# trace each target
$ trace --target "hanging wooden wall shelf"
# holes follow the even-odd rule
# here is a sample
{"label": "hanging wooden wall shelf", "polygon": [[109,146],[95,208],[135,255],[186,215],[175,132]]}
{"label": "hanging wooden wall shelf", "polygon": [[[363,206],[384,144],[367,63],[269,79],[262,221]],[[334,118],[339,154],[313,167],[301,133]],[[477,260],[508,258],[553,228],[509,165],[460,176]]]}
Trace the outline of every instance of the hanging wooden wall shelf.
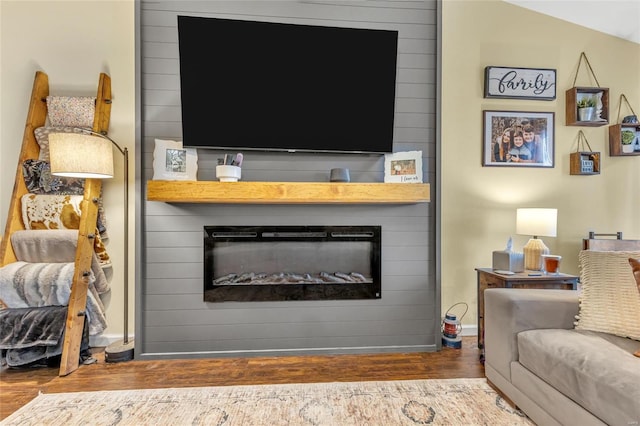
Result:
{"label": "hanging wooden wall shelf", "polygon": [[[635,156],[640,155],[640,124],[638,121],[638,117],[635,113],[624,94],[621,94],[617,121],[620,122],[620,108],[624,100],[635,118],[636,123],[622,123],[609,126],[609,142],[610,156]],[[629,141],[631,143],[622,143]]]}
{"label": "hanging wooden wall shelf", "polygon": [[[566,91],[566,106],[565,110],[566,126],[600,127],[608,124],[609,116],[609,89],[600,87],[599,83],[584,52],[582,52],[574,80],[573,87]],[[583,57],[591,74],[598,87],[578,87],[575,85],[580,67]],[[582,108],[580,104],[590,102],[587,108]]]}
{"label": "hanging wooden wall shelf", "polygon": [[[581,129],[578,134],[578,151],[570,154],[570,175],[595,175],[600,174],[600,161],[601,157],[600,152],[593,152]],[[584,151],[585,144],[589,151]],[[583,151],[581,151],[581,146]]]}

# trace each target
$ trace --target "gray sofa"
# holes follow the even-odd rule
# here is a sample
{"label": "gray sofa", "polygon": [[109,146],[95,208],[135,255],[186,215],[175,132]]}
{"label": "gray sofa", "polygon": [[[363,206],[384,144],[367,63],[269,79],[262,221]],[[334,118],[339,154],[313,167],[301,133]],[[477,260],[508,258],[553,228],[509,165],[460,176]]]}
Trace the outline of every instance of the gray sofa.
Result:
{"label": "gray sofa", "polygon": [[488,380],[538,425],[640,425],[640,358],[632,356],[640,347],[640,342],[608,334],[574,329],[574,322],[579,310],[578,291],[530,289],[501,289],[485,290],[485,373]]}

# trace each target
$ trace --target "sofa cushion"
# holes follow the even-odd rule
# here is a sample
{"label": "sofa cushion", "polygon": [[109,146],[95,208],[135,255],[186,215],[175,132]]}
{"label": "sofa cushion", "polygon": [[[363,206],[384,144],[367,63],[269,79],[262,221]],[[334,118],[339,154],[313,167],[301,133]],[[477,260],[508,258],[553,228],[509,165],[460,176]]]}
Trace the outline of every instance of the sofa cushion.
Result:
{"label": "sofa cushion", "polygon": [[604,333],[585,331],[557,329],[536,329],[520,332],[517,337],[520,363],[533,373],[606,423],[626,425],[640,418],[640,360],[631,354],[640,348],[640,342]]}
{"label": "sofa cushion", "polygon": [[629,258],[635,258],[640,257],[640,251],[598,251],[582,250],[579,255],[582,292],[580,299],[580,311],[575,324],[576,329],[604,332],[640,340],[640,297],[632,271],[629,265]]}

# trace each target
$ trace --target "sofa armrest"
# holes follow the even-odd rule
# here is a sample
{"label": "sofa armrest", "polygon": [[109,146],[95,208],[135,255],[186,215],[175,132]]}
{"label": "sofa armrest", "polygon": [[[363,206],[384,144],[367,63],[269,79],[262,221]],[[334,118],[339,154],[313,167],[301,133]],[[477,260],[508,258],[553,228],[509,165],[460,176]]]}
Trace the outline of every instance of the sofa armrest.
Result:
{"label": "sofa armrest", "polygon": [[578,290],[518,289],[497,288],[484,290],[485,306],[484,324],[485,334],[484,344],[485,352],[485,363],[493,368],[510,382],[510,363],[518,359],[517,334],[522,331],[533,329],[573,329],[575,318],[579,311]]}

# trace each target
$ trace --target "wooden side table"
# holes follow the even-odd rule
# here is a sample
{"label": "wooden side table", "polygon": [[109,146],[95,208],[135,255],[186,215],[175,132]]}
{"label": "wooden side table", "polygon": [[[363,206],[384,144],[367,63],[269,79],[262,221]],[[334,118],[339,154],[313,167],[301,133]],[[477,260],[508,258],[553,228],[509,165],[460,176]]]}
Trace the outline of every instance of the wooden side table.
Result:
{"label": "wooden side table", "polygon": [[517,273],[510,275],[496,273],[492,268],[476,268],[477,273],[478,323],[478,347],[482,350],[480,356],[482,361],[484,361],[484,290],[491,288],[508,288],[541,289],[576,290],[579,277],[572,275],[560,273],[556,275],[545,275],[544,272],[534,271],[528,271]]}

